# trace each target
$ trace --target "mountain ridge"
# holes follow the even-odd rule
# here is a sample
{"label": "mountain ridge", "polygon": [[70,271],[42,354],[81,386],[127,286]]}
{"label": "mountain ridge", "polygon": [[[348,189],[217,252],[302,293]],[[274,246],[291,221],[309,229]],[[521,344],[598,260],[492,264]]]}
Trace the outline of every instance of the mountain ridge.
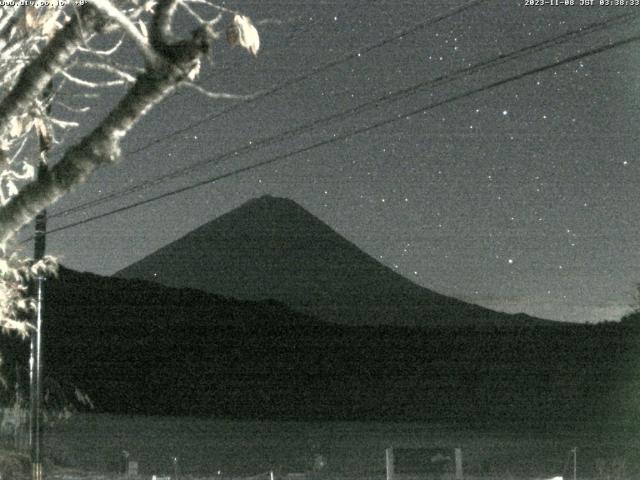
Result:
{"label": "mountain ridge", "polygon": [[[419,420],[468,424],[468,422],[550,424],[560,421],[622,421],[637,424],[638,371],[629,368],[640,355],[639,330],[635,323],[591,325],[556,322],[539,327],[524,323],[498,327],[487,325],[418,328],[391,326],[350,326],[318,321],[273,301],[247,302],[186,288],[177,289],[142,280],[119,279],[61,269],[59,277],[45,283],[45,317],[43,325],[43,357],[47,376],[62,388],[45,381],[48,398],[64,390],[62,397],[73,398],[76,387],[87,393],[101,412],[128,414],[212,416],[218,418],[289,420]],[[7,384],[14,385],[12,373],[26,379],[29,342],[1,335],[0,341]]]}
{"label": "mountain ridge", "polygon": [[453,324],[472,325],[479,322],[497,325],[519,322],[545,323],[550,321],[519,314],[513,315],[495,311],[440,294],[418,285],[379,262],[292,200],[267,195],[251,200],[188,233],[182,237],[113,275],[124,278],[142,278],[175,287],[183,286],[246,300],[273,298],[299,311],[327,321],[350,325],[444,326]]}

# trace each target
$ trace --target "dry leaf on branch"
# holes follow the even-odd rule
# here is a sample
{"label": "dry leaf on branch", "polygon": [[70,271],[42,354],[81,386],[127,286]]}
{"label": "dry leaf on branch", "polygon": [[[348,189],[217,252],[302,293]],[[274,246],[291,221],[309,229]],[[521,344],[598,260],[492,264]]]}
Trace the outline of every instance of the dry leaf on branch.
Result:
{"label": "dry leaf on branch", "polygon": [[258,31],[248,17],[241,15],[235,15],[232,22],[227,29],[226,36],[228,43],[232,46],[238,45],[246,49],[256,57],[260,46],[260,41]]}

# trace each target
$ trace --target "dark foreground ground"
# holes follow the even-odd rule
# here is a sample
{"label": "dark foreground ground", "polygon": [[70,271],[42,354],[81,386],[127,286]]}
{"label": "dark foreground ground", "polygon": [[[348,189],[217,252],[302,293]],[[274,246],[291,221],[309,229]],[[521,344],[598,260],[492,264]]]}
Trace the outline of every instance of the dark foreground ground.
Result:
{"label": "dark foreground ground", "polygon": [[[174,457],[178,459],[178,477],[223,479],[268,480],[272,470],[277,480],[368,479],[383,479],[385,474],[385,449],[390,446],[397,448],[462,448],[466,476],[477,478],[548,478],[561,475],[572,479],[573,471],[572,448],[577,447],[578,478],[608,479],[640,477],[640,438],[621,431],[614,435],[610,429],[605,431],[578,425],[559,425],[555,432],[512,427],[501,431],[493,429],[466,429],[432,423],[406,422],[295,422],[208,420],[189,418],[97,415],[80,415],[51,429],[46,435],[45,454],[56,463],[72,469],[64,473],[69,478],[115,478],[122,470],[124,450],[139,464],[139,475],[148,479],[152,476],[175,476]],[[317,454],[326,458],[326,468],[311,475]],[[307,477],[287,477],[292,473],[308,473]]]}

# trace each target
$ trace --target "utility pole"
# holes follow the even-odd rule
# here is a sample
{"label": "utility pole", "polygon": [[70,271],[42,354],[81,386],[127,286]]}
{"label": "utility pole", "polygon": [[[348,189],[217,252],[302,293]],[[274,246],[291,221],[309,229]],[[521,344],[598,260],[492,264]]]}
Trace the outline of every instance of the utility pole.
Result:
{"label": "utility pole", "polygon": [[573,455],[573,480],[577,480],[577,447],[575,447],[572,449]]}
{"label": "utility pole", "polygon": [[[41,452],[42,441],[41,436],[42,372],[42,356],[41,352],[44,292],[44,275],[38,274],[33,286],[36,302],[36,312],[33,324],[34,330],[31,336],[30,355],[30,445],[32,472],[32,480],[43,480]],[[47,213],[44,209],[36,216],[35,223],[34,252],[34,262],[40,261],[44,256],[46,247],[46,233]],[[47,154],[51,147],[51,136],[43,129],[38,130],[40,156],[38,164],[37,175],[39,180],[48,174]],[[51,83],[43,94],[43,102],[50,102]],[[47,107],[47,113],[51,110]]]}
{"label": "utility pole", "polygon": [[[30,363],[30,440],[32,471],[32,480],[43,480],[41,455],[41,414],[42,392],[42,357],[41,353],[44,285],[44,278],[39,274],[35,282],[36,310],[34,325],[35,329],[31,336]],[[43,258],[45,247],[46,223],[46,210],[36,216],[36,227],[34,260],[37,261]]]}

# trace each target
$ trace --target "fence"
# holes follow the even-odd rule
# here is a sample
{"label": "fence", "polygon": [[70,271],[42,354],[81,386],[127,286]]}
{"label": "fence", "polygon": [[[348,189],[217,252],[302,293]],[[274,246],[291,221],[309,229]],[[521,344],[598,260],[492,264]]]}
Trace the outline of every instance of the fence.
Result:
{"label": "fence", "polygon": [[462,450],[458,448],[393,448],[391,447],[386,449],[385,453],[386,467],[386,480],[398,480],[398,474],[411,475],[420,474],[426,478],[437,478],[452,477],[458,480],[462,480],[463,476],[462,463]]}

